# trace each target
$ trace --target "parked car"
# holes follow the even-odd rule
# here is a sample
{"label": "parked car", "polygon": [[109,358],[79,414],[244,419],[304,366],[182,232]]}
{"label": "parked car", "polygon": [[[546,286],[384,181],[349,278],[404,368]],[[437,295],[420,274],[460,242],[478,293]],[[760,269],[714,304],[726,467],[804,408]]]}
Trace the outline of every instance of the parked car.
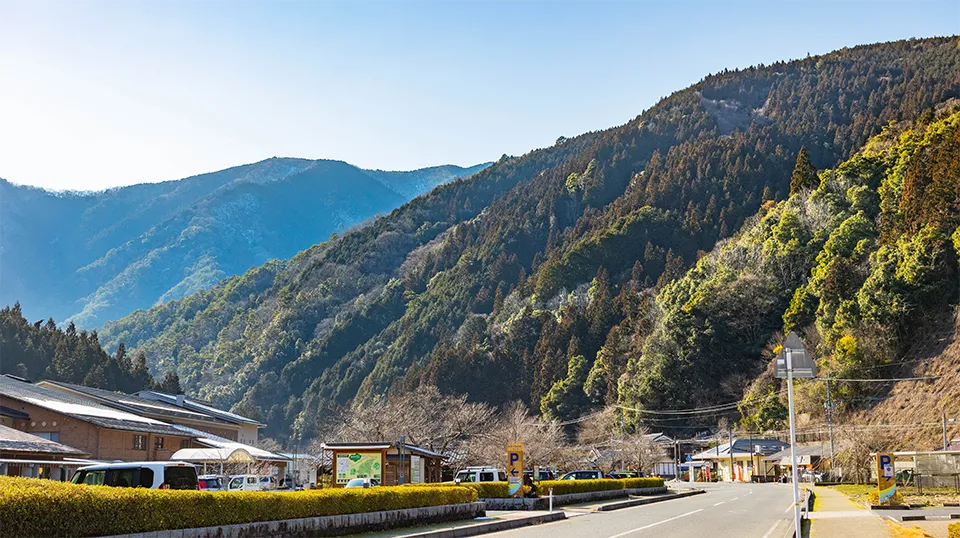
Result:
{"label": "parked car", "polygon": [[261,490],[275,490],[278,486],[276,478],[272,476],[260,476],[260,482]]}
{"label": "parked car", "polygon": [[198,485],[200,490],[209,491],[226,491],[225,477],[218,475],[202,475],[198,477]]}
{"label": "parked car", "polygon": [[611,478],[611,477],[598,470],[578,470],[569,472],[563,475],[559,480],[577,480],[600,479]]}
{"label": "parked car", "polygon": [[227,483],[227,491],[259,491],[262,489],[259,475],[255,475],[250,474],[250,475],[232,475]]}
{"label": "parked car", "polygon": [[376,487],[380,486],[380,482],[376,479],[370,478],[356,478],[348,481],[344,487],[345,488],[365,488]]}
{"label": "parked car", "polygon": [[79,468],[73,477],[72,482],[76,484],[99,485],[118,487],[141,487],[153,489],[198,490],[198,479],[195,466],[186,462],[168,461],[165,462],[130,462],[94,465]]}
{"label": "parked car", "polygon": [[533,470],[528,470],[524,471],[525,483],[527,478],[534,481],[545,480],[555,480],[557,476],[556,472],[551,470],[543,469],[539,469],[535,474]]}
{"label": "parked car", "polygon": [[643,472],[626,470],[617,470],[619,471],[614,471],[609,474],[609,477],[616,479],[637,478],[641,478],[645,476]]}
{"label": "parked car", "polygon": [[468,467],[458,472],[454,479],[455,482],[460,483],[485,482],[502,482],[507,481],[506,473],[492,466],[478,466],[476,467]]}

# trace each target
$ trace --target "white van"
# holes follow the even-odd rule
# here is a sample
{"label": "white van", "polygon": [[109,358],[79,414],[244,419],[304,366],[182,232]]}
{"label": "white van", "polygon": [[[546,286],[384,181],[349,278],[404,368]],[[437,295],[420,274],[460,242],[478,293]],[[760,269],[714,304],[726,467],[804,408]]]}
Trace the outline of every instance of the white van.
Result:
{"label": "white van", "polygon": [[460,483],[489,482],[503,482],[507,481],[506,473],[492,466],[478,466],[476,467],[468,467],[458,472],[454,479],[455,482]]}
{"label": "white van", "polygon": [[261,478],[259,475],[248,474],[250,475],[232,475],[227,482],[227,491],[262,491]]}
{"label": "white van", "polygon": [[94,465],[78,468],[71,481],[76,484],[99,485],[117,487],[141,487],[153,489],[198,490],[198,479],[195,467],[191,463],[173,461],[163,462],[130,462]]}

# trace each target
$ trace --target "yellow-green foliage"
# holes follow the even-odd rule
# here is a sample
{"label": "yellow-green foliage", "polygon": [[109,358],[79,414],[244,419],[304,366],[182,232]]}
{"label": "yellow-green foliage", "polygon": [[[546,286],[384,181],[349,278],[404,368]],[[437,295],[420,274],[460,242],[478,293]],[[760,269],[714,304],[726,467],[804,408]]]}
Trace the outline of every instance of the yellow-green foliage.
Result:
{"label": "yellow-green foliage", "polygon": [[647,477],[643,478],[631,478],[623,479],[626,489],[632,489],[662,487],[664,486],[664,479],[656,477]]}
{"label": "yellow-green foliage", "polygon": [[41,537],[85,537],[148,532],[171,529],[189,528],[412,508],[473,502],[478,498],[475,490],[461,487],[425,487],[421,488],[383,487],[364,489],[331,489],[295,492],[215,492],[159,490],[78,485],[53,481],[0,476],[0,536],[24,538]]}
{"label": "yellow-green foliage", "polygon": [[948,538],[960,538],[960,523],[951,523],[948,528]]}
{"label": "yellow-green foliage", "polygon": [[[464,482],[459,485],[459,487],[465,487],[476,491],[479,498],[504,498],[509,497],[508,492],[508,482],[478,482],[474,483]],[[458,485],[454,482],[445,482],[441,483],[410,484],[409,486],[420,487],[455,487]]]}
{"label": "yellow-green foliage", "polygon": [[548,495],[552,487],[554,495],[561,495],[599,491],[624,489],[625,485],[625,480],[603,479],[593,479],[591,480],[548,480],[540,481],[537,485],[539,496],[543,497]]}
{"label": "yellow-green foliage", "polygon": [[[900,505],[904,504],[904,502],[901,493],[898,491],[894,493],[892,498],[888,499],[887,504],[892,505]],[[879,491],[870,491],[869,493],[870,505],[879,505]]]}

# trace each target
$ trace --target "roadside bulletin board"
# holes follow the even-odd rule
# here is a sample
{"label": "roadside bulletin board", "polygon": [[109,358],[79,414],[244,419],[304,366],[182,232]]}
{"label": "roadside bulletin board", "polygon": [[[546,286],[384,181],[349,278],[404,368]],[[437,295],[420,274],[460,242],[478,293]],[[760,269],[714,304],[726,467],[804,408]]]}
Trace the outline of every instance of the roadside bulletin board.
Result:
{"label": "roadside bulletin board", "polygon": [[349,480],[357,478],[368,478],[375,479],[382,483],[383,461],[383,453],[379,451],[377,452],[340,452],[336,453],[336,484],[346,484]]}

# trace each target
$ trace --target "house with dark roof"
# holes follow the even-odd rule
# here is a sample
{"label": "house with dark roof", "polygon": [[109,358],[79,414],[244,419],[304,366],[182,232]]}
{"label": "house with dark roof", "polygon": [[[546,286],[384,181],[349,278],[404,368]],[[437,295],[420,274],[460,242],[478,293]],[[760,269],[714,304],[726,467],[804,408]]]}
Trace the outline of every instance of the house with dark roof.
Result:
{"label": "house with dark roof", "polygon": [[[36,383],[36,385],[92,401],[102,405],[141,416],[202,431],[224,439],[252,445],[256,445],[256,431],[260,424],[252,420],[208,406],[203,408],[186,404],[193,401],[180,396],[184,405],[177,405],[178,397],[174,396],[169,399],[142,397],[138,394],[162,395],[152,391],[143,391],[137,394],[128,394],[56,381],[43,380]],[[243,430],[248,423],[254,425],[252,435]],[[241,441],[241,437],[248,440],[252,437],[253,442]]]}
{"label": "house with dark roof", "polygon": [[771,462],[764,461],[765,457],[779,452],[791,446],[777,439],[757,438],[739,438],[730,443],[722,443],[692,456],[692,460],[705,462],[710,464],[711,472],[718,473],[721,480],[746,482],[757,480],[772,480],[775,472],[775,465]]}
{"label": "house with dark roof", "polygon": [[194,435],[165,422],[101,404],[94,400],[55,390],[8,376],[0,376],[0,405],[21,417],[22,430],[35,436],[78,449],[98,460],[119,460],[123,461],[168,460],[172,454],[181,448],[190,448]]}
{"label": "house with dark roof", "polygon": [[89,455],[81,450],[68,446],[0,424],[0,475],[11,476],[18,476],[64,480],[69,476],[69,469],[88,464],[90,462],[78,459]]}
{"label": "house with dark roof", "polygon": [[234,425],[238,428],[237,437],[232,439],[241,443],[254,446],[259,442],[259,429],[267,426],[258,421],[238,414],[218,409],[211,404],[194,398],[190,398],[183,395],[173,395],[151,390],[145,390],[134,394],[138,397],[143,399],[168,404],[192,412],[207,414],[217,419]]}

